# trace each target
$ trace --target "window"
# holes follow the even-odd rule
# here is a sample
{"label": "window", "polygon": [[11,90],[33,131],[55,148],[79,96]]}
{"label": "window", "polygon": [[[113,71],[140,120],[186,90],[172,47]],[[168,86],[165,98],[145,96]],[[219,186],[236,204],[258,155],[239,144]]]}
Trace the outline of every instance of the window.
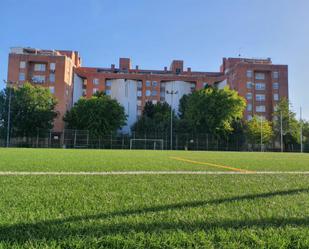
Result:
{"label": "window", "polygon": [[208,83],[206,82],[203,83],[203,87],[204,89],[207,85],[208,87]]}
{"label": "window", "polygon": [[165,91],[161,91],[160,94],[161,97],[165,97]]}
{"label": "window", "polygon": [[54,94],[55,93],[55,89],[52,85],[50,88],[49,86],[50,93]]}
{"label": "window", "polygon": [[253,86],[252,82],[247,82],[246,86],[247,84],[247,89],[252,89],[252,84]]}
{"label": "window", "polygon": [[157,95],[157,91],[155,90],[152,91],[152,96],[156,96]]}
{"label": "window", "polygon": [[137,106],[141,106],[142,105],[142,101],[140,100],[137,101]]}
{"label": "window", "polygon": [[256,83],[255,85],[255,89],[258,90],[265,90],[265,83]]}
{"label": "window", "polygon": [[252,120],[252,115],[247,115],[247,120],[250,120],[248,121]]}
{"label": "window", "polygon": [[25,79],[25,73],[19,73],[19,81],[24,81]]}
{"label": "window", "polygon": [[246,95],[246,99],[249,100],[253,99],[252,98],[252,93],[247,93]]}
{"label": "window", "polygon": [[247,104],[247,111],[252,111],[252,104]]}
{"label": "window", "polygon": [[138,90],[140,91],[137,91],[137,97],[141,97],[142,95],[142,91]]}
{"label": "window", "polygon": [[49,76],[49,81],[51,82],[55,82],[55,74],[53,73],[52,72]]}
{"label": "window", "polygon": [[256,73],[255,75],[255,79],[258,80],[264,80],[265,78],[265,74],[263,73]]}
{"label": "window", "polygon": [[265,112],[266,108],[265,109],[265,105],[259,105],[257,106],[256,107],[256,112]]}
{"label": "window", "polygon": [[280,83],[277,82],[273,83],[273,89],[279,89],[279,84]]}
{"label": "window", "polygon": [[99,79],[95,78],[93,80],[93,84],[96,85],[100,84],[99,83]]}
{"label": "window", "polygon": [[192,91],[193,90],[195,89],[195,84],[193,82],[190,87]]}
{"label": "window", "polygon": [[150,87],[151,86],[151,82],[150,81],[146,81],[146,87]]}
{"label": "window", "polygon": [[152,104],[157,104],[157,100],[152,100]]}
{"label": "window", "polygon": [[66,90],[66,96],[70,95],[69,94],[69,90],[67,88]]}
{"label": "window", "polygon": [[34,67],[34,71],[45,71],[46,69],[46,65],[44,64],[35,64]]}
{"label": "window", "polygon": [[157,81],[153,81],[152,84],[153,87],[157,87],[158,84]]}
{"label": "window", "polygon": [[161,89],[162,88],[165,88],[165,83],[164,82],[160,84]]}
{"label": "window", "polygon": [[256,101],[265,101],[265,94],[256,94]]}
{"label": "window", "polygon": [[32,81],[35,83],[44,83],[45,81],[45,76],[43,75],[35,75],[32,77]]}
{"label": "window", "polygon": [[50,63],[50,70],[53,71],[55,70],[56,64],[57,63]]}
{"label": "window", "polygon": [[26,66],[26,62],[24,61],[20,61],[20,69],[24,69]]}
{"label": "window", "polygon": [[253,72],[252,70],[247,70],[247,73],[246,74],[248,78],[252,78]]}
{"label": "window", "polygon": [[150,90],[146,90],[146,96],[150,96],[151,95],[151,91]]}
{"label": "window", "polygon": [[138,116],[141,116],[142,113],[141,110],[138,110],[137,113]]}
{"label": "window", "polygon": [[94,94],[98,92],[98,88],[93,88],[93,94]]}
{"label": "window", "polygon": [[112,90],[108,89],[105,91],[106,95],[110,96],[111,95],[111,91]]}
{"label": "window", "polygon": [[142,87],[142,82],[140,81],[138,81],[137,84],[138,89],[141,89]]}
{"label": "window", "polygon": [[274,99],[274,101],[279,101],[279,93],[278,95],[277,93],[273,95]]}
{"label": "window", "polygon": [[275,79],[278,79],[279,77],[279,72],[273,72],[272,76],[274,80]]}
{"label": "window", "polygon": [[111,81],[106,81],[105,86],[107,87],[111,87],[112,83]]}

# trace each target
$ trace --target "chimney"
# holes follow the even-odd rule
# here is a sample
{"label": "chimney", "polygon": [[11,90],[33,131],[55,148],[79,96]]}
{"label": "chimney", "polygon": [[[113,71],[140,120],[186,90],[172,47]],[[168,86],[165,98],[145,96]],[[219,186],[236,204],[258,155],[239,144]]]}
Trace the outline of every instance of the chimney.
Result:
{"label": "chimney", "polygon": [[139,66],[137,64],[135,68],[137,70],[139,70]]}
{"label": "chimney", "polygon": [[120,58],[119,61],[119,69],[122,70],[129,70],[131,67],[131,63],[130,58]]}
{"label": "chimney", "polygon": [[111,64],[111,69],[114,70],[115,68],[115,64]]}
{"label": "chimney", "polygon": [[191,67],[188,67],[187,70],[188,73],[191,73]]}
{"label": "chimney", "polygon": [[170,67],[170,70],[177,74],[178,74],[183,72],[183,61],[181,60],[173,60]]}
{"label": "chimney", "polygon": [[167,71],[167,67],[165,65],[164,69],[165,73]]}

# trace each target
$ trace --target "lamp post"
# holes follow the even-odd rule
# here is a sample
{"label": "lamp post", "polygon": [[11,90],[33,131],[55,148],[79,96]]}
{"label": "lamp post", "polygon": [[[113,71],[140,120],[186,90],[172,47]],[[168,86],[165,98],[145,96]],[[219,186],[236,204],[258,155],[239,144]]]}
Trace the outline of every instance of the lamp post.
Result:
{"label": "lamp post", "polygon": [[7,123],[7,132],[6,141],[6,145],[7,149],[9,147],[10,139],[10,132],[11,114],[10,116],[11,110],[11,97],[12,91],[11,86],[12,82],[8,81],[4,81],[5,84],[6,82],[8,89],[9,87],[9,93],[8,106]]}
{"label": "lamp post", "polygon": [[302,109],[300,106],[300,141],[301,149],[301,153],[303,153],[303,128],[302,113]]}
{"label": "lamp post", "polygon": [[283,122],[282,111],[280,111],[280,140],[281,148],[281,152],[283,152]]}
{"label": "lamp post", "polygon": [[171,91],[168,91],[167,89],[166,94],[170,94],[171,96],[171,113],[170,128],[170,150],[172,150],[173,146],[173,136],[172,138],[173,134],[173,95],[178,94],[178,91],[174,91],[173,88],[173,86]]}
{"label": "lamp post", "polygon": [[261,135],[259,136],[261,136],[260,140],[261,144],[260,143],[261,151],[262,153],[263,151],[263,118],[264,117],[260,116],[261,130]]}

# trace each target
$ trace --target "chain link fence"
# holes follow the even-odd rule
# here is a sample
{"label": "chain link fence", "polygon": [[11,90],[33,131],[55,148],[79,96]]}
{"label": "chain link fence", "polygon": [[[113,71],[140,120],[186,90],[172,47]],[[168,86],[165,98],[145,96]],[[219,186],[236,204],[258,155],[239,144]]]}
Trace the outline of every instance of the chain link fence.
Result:
{"label": "chain link fence", "polygon": [[[140,133],[134,132],[130,134],[111,134],[100,137],[93,136],[90,131],[84,130],[71,130],[67,129],[62,132],[55,132],[51,130],[37,130],[36,136],[30,137],[19,137],[11,136],[9,142],[9,147],[45,148],[57,148],[80,149],[121,149],[172,150],[215,151],[281,151],[280,143],[276,142],[269,144],[250,144],[245,136],[235,135],[223,139],[211,134],[192,134],[174,133],[171,141],[170,133]],[[284,151],[289,152],[300,152],[301,148],[300,144],[284,144]],[[5,147],[8,145],[5,137],[0,137],[0,146]],[[309,143],[304,143],[303,148],[303,152],[309,152]]]}

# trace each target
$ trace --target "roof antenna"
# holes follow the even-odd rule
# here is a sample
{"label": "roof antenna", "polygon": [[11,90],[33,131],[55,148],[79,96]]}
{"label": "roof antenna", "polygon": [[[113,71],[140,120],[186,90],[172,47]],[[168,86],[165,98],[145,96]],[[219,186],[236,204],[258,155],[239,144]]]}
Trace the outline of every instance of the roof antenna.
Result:
{"label": "roof antenna", "polygon": [[238,56],[239,58],[243,55],[241,55],[241,50],[244,48],[240,47],[239,50]]}

